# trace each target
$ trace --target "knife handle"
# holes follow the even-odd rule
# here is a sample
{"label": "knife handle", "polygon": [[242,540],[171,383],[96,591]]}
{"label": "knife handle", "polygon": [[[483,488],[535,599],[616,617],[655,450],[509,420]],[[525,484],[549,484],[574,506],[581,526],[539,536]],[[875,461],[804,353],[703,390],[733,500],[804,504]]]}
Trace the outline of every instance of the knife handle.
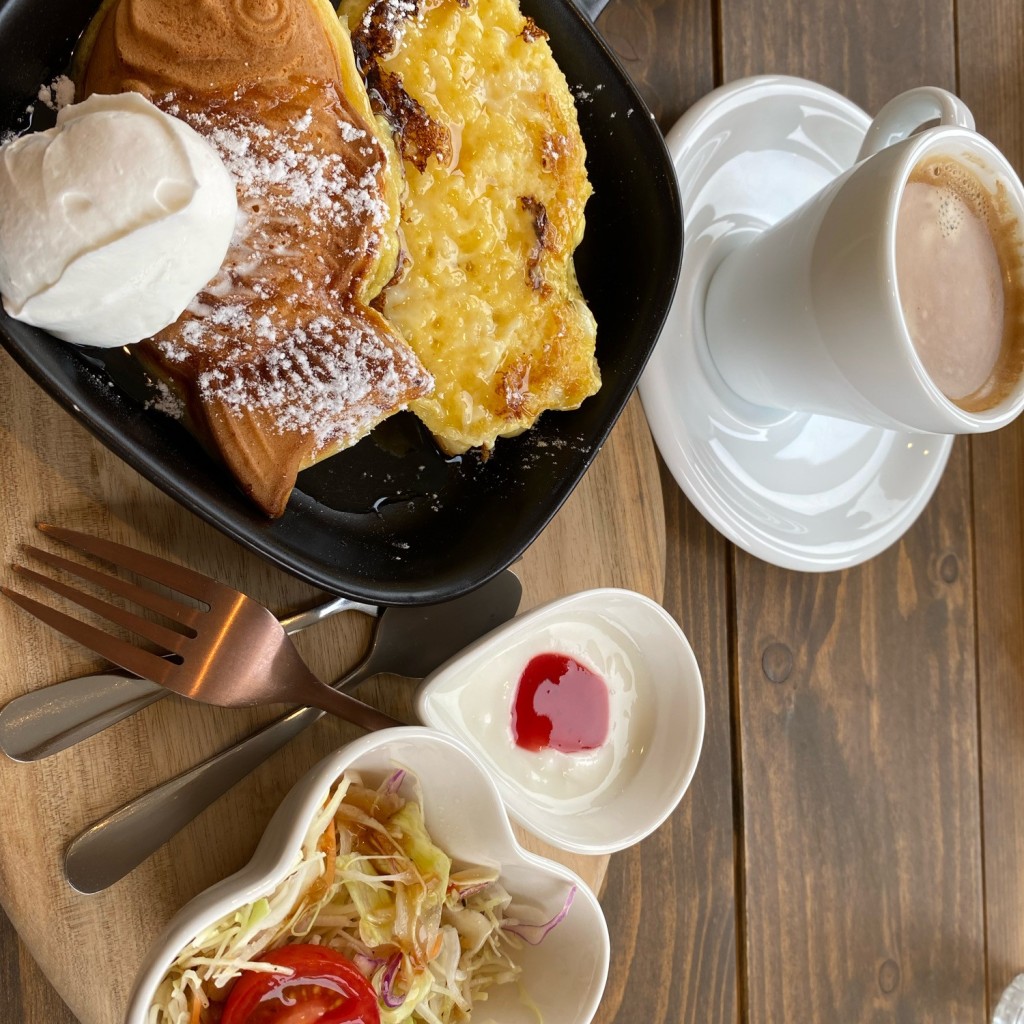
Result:
{"label": "knife handle", "polygon": [[[35,690],[13,699],[0,710],[0,751],[15,761],[31,762],[50,756],[115,724],[166,696],[168,692],[159,685],[118,670],[74,678]],[[338,598],[282,620],[285,631],[291,634],[342,611],[357,611],[372,616],[379,614],[377,607],[342,598]]]}
{"label": "knife handle", "polygon": [[[317,708],[298,708],[272,721],[260,729],[195,766],[129,801],[84,831],[71,842],[65,853],[64,870],[69,884],[79,892],[89,894],[100,892],[121,879],[150,856],[203,811],[293,738],[326,714]],[[369,656],[345,676],[331,685],[340,692],[349,689],[376,671]]]}

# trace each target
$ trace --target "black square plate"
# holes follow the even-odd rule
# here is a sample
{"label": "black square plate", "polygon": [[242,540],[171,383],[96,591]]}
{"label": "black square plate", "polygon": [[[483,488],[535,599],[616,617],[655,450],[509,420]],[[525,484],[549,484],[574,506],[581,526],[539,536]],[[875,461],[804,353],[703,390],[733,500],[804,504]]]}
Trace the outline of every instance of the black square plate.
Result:
{"label": "black square plate", "polygon": [[[472,589],[511,564],[537,537],[587,470],[628,400],[657,339],[674,292],[682,248],[682,220],[675,177],[663,139],[637,92],[588,19],[568,0],[523,0],[521,8],[549,33],[551,46],[576,96],[594,194],[587,207],[586,236],[575,258],[581,287],[597,319],[602,389],[573,413],[546,413],[533,429],[516,438],[500,440],[486,463],[473,455],[446,460],[410,413],[400,413],[353,447],[302,473],[284,516],[271,522],[244,498],[220,465],[175,421],[145,406],[150,395],[131,358],[68,345],[0,313],[0,341],[37,383],[116,454],[190,510],[278,566],[323,589],[382,604],[437,602]],[[38,88],[65,69],[75,41],[93,14],[93,5],[65,0],[0,0],[0,129],[23,130]]]}

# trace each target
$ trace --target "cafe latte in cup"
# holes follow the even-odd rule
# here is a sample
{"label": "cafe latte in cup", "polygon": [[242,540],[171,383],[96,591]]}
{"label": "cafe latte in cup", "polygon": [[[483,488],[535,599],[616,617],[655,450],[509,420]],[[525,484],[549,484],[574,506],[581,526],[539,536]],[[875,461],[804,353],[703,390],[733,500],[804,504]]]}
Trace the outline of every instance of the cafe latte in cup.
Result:
{"label": "cafe latte in cup", "polygon": [[892,429],[951,434],[987,431],[1007,424],[1024,409],[1024,189],[1014,169],[991,143],[975,132],[970,111],[945,90],[926,88],[908,91],[889,103],[870,125],[857,163],[786,218],[729,252],[712,275],[705,303],[705,331],[711,359],[728,388],[748,403],[777,410],[819,413]]}
{"label": "cafe latte in cup", "polygon": [[947,398],[969,411],[989,410],[1005,400],[1024,369],[1024,284],[1022,278],[1020,223],[1001,183],[991,192],[968,164],[948,157],[932,157],[912,170],[899,201],[895,233],[896,285],[907,331],[926,373]]}

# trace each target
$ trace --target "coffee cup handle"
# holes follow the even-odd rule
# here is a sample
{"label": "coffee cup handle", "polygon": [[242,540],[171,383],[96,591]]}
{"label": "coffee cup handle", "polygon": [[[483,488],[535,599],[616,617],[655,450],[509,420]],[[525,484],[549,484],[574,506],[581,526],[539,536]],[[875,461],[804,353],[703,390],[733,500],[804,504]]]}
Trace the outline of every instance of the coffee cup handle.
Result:
{"label": "coffee cup handle", "polygon": [[940,125],[957,126],[971,130],[975,129],[974,117],[966,105],[954,94],[938,87],[925,86],[912,89],[898,95],[885,104],[868,127],[857,160],[861,160],[909,136],[919,129],[934,122]]}

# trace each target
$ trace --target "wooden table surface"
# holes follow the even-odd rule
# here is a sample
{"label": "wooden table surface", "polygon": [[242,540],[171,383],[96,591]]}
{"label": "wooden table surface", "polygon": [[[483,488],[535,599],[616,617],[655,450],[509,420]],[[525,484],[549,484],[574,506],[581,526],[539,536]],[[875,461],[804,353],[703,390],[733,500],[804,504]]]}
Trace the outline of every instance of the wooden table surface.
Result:
{"label": "wooden table surface", "polygon": [[[1003,986],[1024,964],[1024,422],[993,435],[958,440],[940,486],[921,517],[898,544],[860,568],[820,576],[776,569],[730,546],[689,504],[667,472],[662,473],[668,540],[665,604],[690,636],[704,675],[708,710],[704,753],[692,788],[673,818],[647,841],[612,859],[603,896],[614,944],[611,975],[599,1022],[673,1022],[985,1022]],[[896,92],[926,82],[955,90],[973,108],[979,127],[1024,171],[1024,5],[1014,0],[612,0],[598,23],[666,131],[693,102],[718,84],[756,73],[787,73],[822,81],[873,113]],[[0,914],[0,1022],[72,1024],[73,1020]]]}

